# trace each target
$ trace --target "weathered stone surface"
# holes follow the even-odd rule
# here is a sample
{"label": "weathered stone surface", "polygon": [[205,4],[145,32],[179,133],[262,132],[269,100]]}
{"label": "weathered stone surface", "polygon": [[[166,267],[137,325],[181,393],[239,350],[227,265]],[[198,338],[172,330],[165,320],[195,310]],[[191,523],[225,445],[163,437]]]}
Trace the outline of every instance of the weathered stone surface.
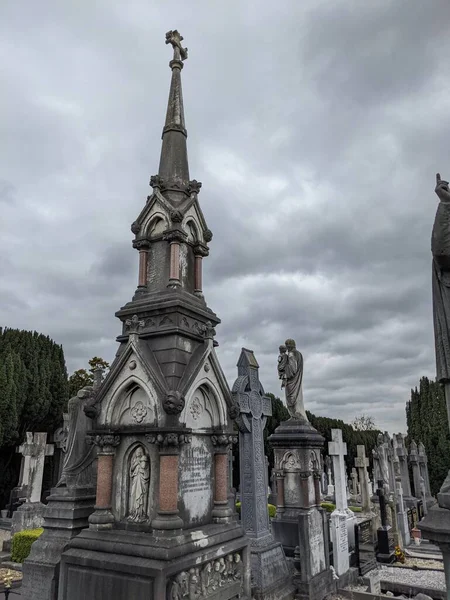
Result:
{"label": "weathered stone surface", "polygon": [[267,505],[267,470],[264,452],[264,437],[263,433],[267,418],[272,414],[271,399],[265,396],[263,387],[259,380],[259,367],[253,352],[243,348],[238,363],[238,377],[233,387],[233,395],[240,409],[240,415],[237,421],[239,427],[241,488],[241,520],[243,528],[251,543],[252,592],[265,600],[287,600],[293,598],[295,589],[291,582],[291,574],[287,564],[282,545],[274,540],[271,533]]}
{"label": "weathered stone surface", "polygon": [[338,429],[331,429],[332,441],[328,443],[328,452],[333,461],[333,467],[335,479],[335,501],[336,507],[331,516],[331,536],[333,547],[333,565],[338,576],[344,574],[349,568],[349,549],[347,527],[347,512],[346,473],[344,457],[347,453],[347,446],[342,437],[342,430]]}

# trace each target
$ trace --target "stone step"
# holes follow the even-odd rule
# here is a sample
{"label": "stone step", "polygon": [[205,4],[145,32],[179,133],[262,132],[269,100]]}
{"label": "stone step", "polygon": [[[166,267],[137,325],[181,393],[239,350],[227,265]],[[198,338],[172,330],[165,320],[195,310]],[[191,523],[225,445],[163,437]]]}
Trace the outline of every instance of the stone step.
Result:
{"label": "stone step", "polygon": [[10,530],[12,526],[12,518],[0,518],[0,529],[3,529]]}
{"label": "stone step", "polygon": [[20,563],[16,563],[9,560],[10,561],[5,561],[1,563],[1,567],[4,568],[22,572],[22,564]]}

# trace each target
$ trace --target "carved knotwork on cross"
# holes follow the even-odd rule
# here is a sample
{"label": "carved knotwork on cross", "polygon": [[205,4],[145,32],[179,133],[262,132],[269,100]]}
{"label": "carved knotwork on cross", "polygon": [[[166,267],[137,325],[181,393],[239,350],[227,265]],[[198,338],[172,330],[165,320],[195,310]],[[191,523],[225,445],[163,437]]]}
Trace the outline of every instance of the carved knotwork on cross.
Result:
{"label": "carved knotwork on cross", "polygon": [[180,60],[185,61],[188,57],[188,49],[182,47],[181,42],[184,39],[177,30],[173,30],[166,33],[166,44],[171,44],[173,48],[174,52],[173,60]]}

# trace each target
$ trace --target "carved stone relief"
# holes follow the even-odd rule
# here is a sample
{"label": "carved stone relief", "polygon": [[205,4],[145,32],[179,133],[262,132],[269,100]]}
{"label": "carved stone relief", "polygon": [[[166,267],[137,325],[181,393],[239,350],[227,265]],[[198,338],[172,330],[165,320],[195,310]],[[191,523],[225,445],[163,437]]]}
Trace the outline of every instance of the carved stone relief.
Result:
{"label": "carved stone relief", "polygon": [[155,419],[155,414],[151,404],[150,399],[145,391],[141,388],[135,385],[134,387],[130,387],[116,403],[113,414],[113,422],[122,425],[138,425],[146,423],[153,423]]}
{"label": "carved stone relief", "polygon": [[205,386],[202,386],[197,389],[191,397],[187,406],[185,420],[186,426],[194,429],[209,428],[218,425],[220,421],[215,399]]}
{"label": "carved stone relief", "polygon": [[148,503],[150,476],[150,462],[149,457],[144,447],[140,445],[134,451],[131,456],[129,468],[129,512],[127,520],[134,522],[143,522],[148,520]]}
{"label": "carved stone relief", "polygon": [[183,571],[179,573],[168,583],[167,600],[202,600],[216,595],[217,591],[222,588],[226,588],[236,583],[239,583],[242,591],[243,585],[243,577],[244,567],[240,553],[237,552],[209,562],[199,567],[192,568],[188,571]]}

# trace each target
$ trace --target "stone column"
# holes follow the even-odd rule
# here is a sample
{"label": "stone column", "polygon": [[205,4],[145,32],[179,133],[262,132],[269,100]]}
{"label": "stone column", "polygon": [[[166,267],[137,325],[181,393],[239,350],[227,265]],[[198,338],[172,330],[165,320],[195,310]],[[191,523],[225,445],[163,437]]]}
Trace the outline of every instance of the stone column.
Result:
{"label": "stone column", "polygon": [[149,443],[156,443],[159,449],[159,500],[158,515],[152,522],[152,526],[156,535],[170,535],[181,529],[184,525],[178,510],[179,455],[181,447],[184,443],[189,443],[190,439],[188,435],[179,431],[157,434],[146,434],[146,438]]}
{"label": "stone column", "polygon": [[276,469],[275,473],[277,489],[277,514],[282,514],[285,509],[284,502],[285,504],[284,495],[284,475],[283,471],[277,470]]}
{"label": "stone column", "polygon": [[396,481],[397,512],[398,521],[399,527],[404,545],[407,546],[411,543],[408,521],[407,516],[407,512],[404,501],[403,492],[401,481]]}
{"label": "stone column", "polygon": [[195,263],[194,266],[194,295],[203,298],[202,287],[202,261],[204,257],[208,256],[209,252],[207,246],[203,244],[197,244],[194,248]]}
{"label": "stone column", "polygon": [[89,528],[96,530],[112,529],[115,518],[111,511],[112,507],[111,503],[113,482],[114,461],[115,449],[120,444],[120,436],[109,433],[92,436],[90,436],[90,441],[98,448],[97,457],[97,475],[96,502],[94,511],[89,517]]}
{"label": "stone column", "polygon": [[370,459],[366,458],[364,445],[357,445],[357,456],[355,459],[355,466],[358,470],[359,479],[361,483],[361,497],[362,509],[364,513],[372,515],[369,486],[368,481],[367,466],[368,468]]}
{"label": "stone column", "polygon": [[146,288],[148,280],[148,259],[149,243],[146,241],[140,241],[135,244],[135,246],[139,251],[139,270],[138,285],[138,289]]}
{"label": "stone column", "polygon": [[347,444],[343,441],[341,429],[331,429],[332,441],[328,443],[328,451],[333,461],[333,469],[334,473],[336,508],[331,515],[331,535],[333,547],[333,565],[338,576],[340,576],[349,570],[349,549],[347,527],[347,516],[346,471],[344,457],[347,453]]}
{"label": "stone column", "polygon": [[228,491],[229,487],[228,474],[228,466],[230,449],[233,442],[238,440],[236,437],[228,434],[212,435],[211,440],[214,447],[214,474],[215,479],[214,486],[214,507],[212,512],[213,522],[218,523],[229,523],[232,518],[233,512],[229,506],[228,501]]}

